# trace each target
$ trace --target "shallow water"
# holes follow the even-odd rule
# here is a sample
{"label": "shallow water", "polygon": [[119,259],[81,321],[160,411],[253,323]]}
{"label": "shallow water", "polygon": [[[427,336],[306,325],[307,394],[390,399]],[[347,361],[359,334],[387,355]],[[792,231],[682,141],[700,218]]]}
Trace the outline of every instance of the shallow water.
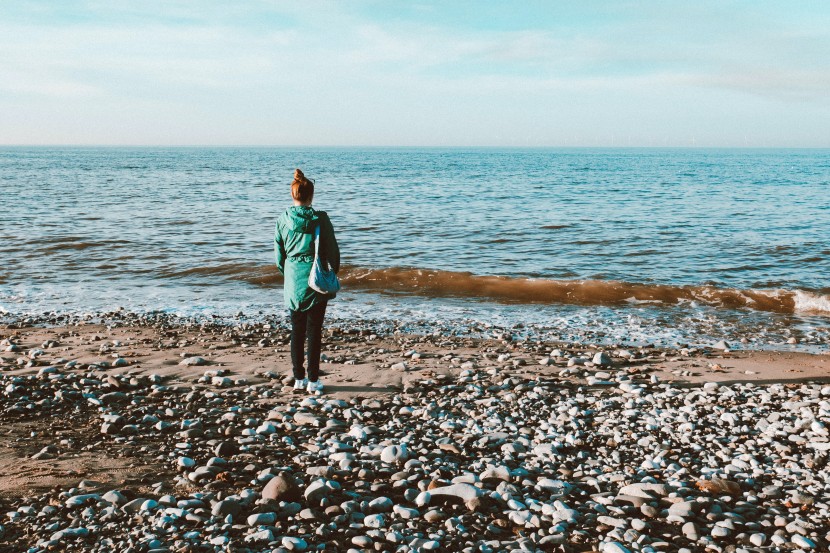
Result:
{"label": "shallow water", "polygon": [[185,314],[223,314],[282,310],[280,280],[273,266],[272,240],[274,220],[289,203],[287,184],[296,166],[318,182],[315,207],[329,211],[343,251],[345,291],[330,308],[334,317],[384,318],[415,322],[424,319],[530,324],[582,339],[704,342],[716,337],[747,337],[763,344],[796,336],[805,342],[826,340],[830,314],[830,150],[468,149],[106,148],[1,148],[0,189],[5,199],[0,226],[0,307],[12,313],[127,309],[176,311]]}

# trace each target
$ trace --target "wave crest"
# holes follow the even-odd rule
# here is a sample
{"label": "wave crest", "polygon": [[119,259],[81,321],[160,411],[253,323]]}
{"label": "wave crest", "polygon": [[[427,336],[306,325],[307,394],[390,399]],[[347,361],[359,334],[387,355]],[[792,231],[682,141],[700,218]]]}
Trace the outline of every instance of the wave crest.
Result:
{"label": "wave crest", "polygon": [[[433,270],[401,267],[371,268],[343,266],[339,276],[346,289],[415,295],[430,297],[465,297],[486,299],[508,303],[524,303],[622,306],[633,303],[643,303],[673,305],[684,302],[693,302],[716,307],[753,310],[780,313],[830,315],[830,296],[815,291],[772,289],[735,289],[710,286],[649,284],[607,280],[562,280],[478,275],[468,272]],[[211,267],[197,267],[185,270],[165,273],[162,277],[183,278],[195,276],[222,276],[260,286],[269,286],[281,283],[283,279],[274,266],[266,265],[225,264]]]}

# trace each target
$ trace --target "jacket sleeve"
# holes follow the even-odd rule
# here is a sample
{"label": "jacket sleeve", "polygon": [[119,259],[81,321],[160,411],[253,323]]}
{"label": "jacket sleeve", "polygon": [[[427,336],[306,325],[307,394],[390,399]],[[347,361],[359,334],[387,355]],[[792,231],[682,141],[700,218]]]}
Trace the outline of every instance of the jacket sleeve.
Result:
{"label": "jacket sleeve", "polygon": [[321,236],[324,240],[323,245],[325,258],[328,262],[331,268],[335,273],[339,272],[340,264],[340,252],[333,226],[328,216],[326,216],[321,226]]}
{"label": "jacket sleeve", "polygon": [[284,274],[284,269],[286,258],[285,244],[281,235],[279,222],[278,221],[275,227],[274,246],[275,258],[277,267],[280,273]]}

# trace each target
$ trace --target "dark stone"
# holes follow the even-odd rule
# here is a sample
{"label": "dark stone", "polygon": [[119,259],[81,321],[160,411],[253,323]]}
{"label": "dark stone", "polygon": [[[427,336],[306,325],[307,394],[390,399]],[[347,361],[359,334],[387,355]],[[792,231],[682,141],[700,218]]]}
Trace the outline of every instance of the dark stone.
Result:
{"label": "dark stone", "polygon": [[239,450],[238,444],[234,441],[223,441],[217,445],[214,452],[217,457],[227,458],[231,457],[236,454]]}

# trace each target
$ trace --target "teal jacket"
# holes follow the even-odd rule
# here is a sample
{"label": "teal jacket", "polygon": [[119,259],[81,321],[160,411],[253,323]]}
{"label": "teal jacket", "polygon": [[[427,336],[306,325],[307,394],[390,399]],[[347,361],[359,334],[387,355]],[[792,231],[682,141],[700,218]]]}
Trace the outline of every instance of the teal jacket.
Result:
{"label": "teal jacket", "polygon": [[316,226],[320,224],[320,255],[326,260],[335,272],[339,272],[340,260],[340,252],[332,224],[326,212],[314,210],[311,206],[291,206],[277,219],[274,242],[276,264],[279,270],[284,276],[284,296],[286,307],[294,311],[305,311],[321,301],[334,298],[335,294],[320,294],[308,286],[308,280],[314,256],[314,231]]}

